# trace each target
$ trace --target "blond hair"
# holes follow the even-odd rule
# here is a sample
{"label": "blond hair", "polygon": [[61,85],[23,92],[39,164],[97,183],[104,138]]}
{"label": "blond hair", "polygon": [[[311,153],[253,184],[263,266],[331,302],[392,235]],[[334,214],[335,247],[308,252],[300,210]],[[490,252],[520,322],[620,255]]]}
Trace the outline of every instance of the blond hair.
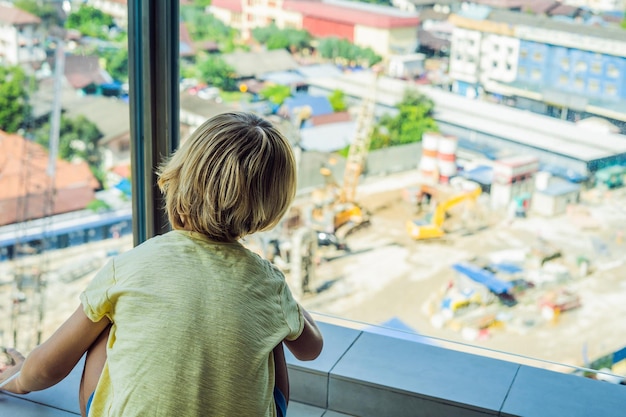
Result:
{"label": "blond hair", "polygon": [[277,224],[290,206],[296,192],[296,168],[293,152],[287,139],[268,121],[251,113],[229,112],[212,117],[199,127],[158,171],[158,184],[165,198],[165,206],[172,228],[189,230],[201,233],[216,241],[233,241],[252,233],[269,229]]}

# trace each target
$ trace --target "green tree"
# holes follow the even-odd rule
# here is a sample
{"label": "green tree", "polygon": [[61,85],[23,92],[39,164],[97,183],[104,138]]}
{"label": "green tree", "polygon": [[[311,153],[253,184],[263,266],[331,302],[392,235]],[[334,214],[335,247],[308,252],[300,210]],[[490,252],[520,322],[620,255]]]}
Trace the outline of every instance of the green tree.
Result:
{"label": "green tree", "polygon": [[118,49],[113,49],[102,52],[102,55],[105,59],[105,69],[115,80],[123,82],[128,81],[129,66],[128,55],[128,49],[126,44]]}
{"label": "green tree", "polygon": [[0,66],[0,130],[12,133],[16,132],[28,120],[30,112],[30,107],[28,103],[29,89],[29,79],[22,68],[17,66],[13,67],[6,67]]}
{"label": "green tree", "polygon": [[264,87],[261,91],[260,95],[276,105],[281,105],[291,94],[291,90],[289,86],[275,84]]}
{"label": "green tree", "polygon": [[101,39],[108,39],[109,28],[114,25],[113,17],[100,11],[100,10],[90,6],[82,5],[77,11],[70,14],[67,18],[65,26],[69,29],[76,29],[83,35]]}
{"label": "green tree", "polygon": [[424,132],[433,131],[438,131],[437,124],[433,118],[434,104],[432,100],[424,95],[414,90],[406,90],[402,100],[396,107],[398,110],[398,114],[394,116],[388,115],[383,116],[374,128],[371,141],[370,149],[377,149],[386,147],[411,143],[421,141]]}
{"label": "green tree", "polygon": [[370,48],[363,48],[355,45],[347,40],[334,37],[330,37],[320,40],[318,47],[319,54],[324,58],[333,60],[344,65],[357,65],[372,66],[381,61],[383,59]]}
{"label": "green tree", "polygon": [[195,7],[193,6],[183,6],[180,11],[182,20],[185,24],[193,41],[197,42],[209,40],[214,41],[221,45],[232,42],[236,34],[235,30],[225,24],[214,16],[206,13],[202,8]]}
{"label": "green tree", "polygon": [[[62,115],[60,124],[58,154],[61,159],[69,161],[79,160],[87,162],[94,176],[102,183],[104,179],[104,174],[102,170],[102,155],[98,143],[102,134],[96,125],[84,116],[80,115],[74,118],[72,118]],[[35,132],[34,136],[36,142],[49,149],[50,130],[51,128],[49,121]]]}
{"label": "green tree", "polygon": [[344,92],[340,90],[334,90],[329,97],[329,101],[332,107],[334,112],[342,112],[346,110],[347,106]]}
{"label": "green tree", "polygon": [[252,29],[251,32],[252,38],[261,44],[266,44],[269,39],[275,32],[279,30],[273,22],[272,24],[262,27],[257,27]]}
{"label": "green tree", "polygon": [[236,75],[234,69],[218,56],[210,55],[199,62],[197,66],[202,78],[210,85],[229,91],[233,91],[237,89],[237,85],[235,77]]}
{"label": "green tree", "polygon": [[287,49],[293,52],[310,47],[311,35],[305,30],[290,28],[284,29],[280,29],[273,23],[265,27],[259,27],[252,30],[252,37],[258,42],[265,45],[269,50],[282,49]]}

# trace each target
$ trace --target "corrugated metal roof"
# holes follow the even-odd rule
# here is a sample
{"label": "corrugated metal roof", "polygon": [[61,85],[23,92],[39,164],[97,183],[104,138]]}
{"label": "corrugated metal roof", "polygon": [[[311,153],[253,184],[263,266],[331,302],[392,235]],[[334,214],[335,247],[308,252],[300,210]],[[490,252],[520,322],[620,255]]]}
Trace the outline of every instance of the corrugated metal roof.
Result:
{"label": "corrugated metal roof", "polygon": [[221,58],[229,65],[234,68],[240,78],[258,77],[271,72],[294,70],[298,68],[298,64],[288,51],[282,49],[258,52],[237,52],[221,55]]}
{"label": "corrugated metal roof", "polygon": [[[406,89],[410,88],[425,94],[434,101],[436,111],[434,116],[436,120],[484,133],[489,135],[586,162],[626,153],[626,136],[596,131],[579,126],[574,123],[534,113],[484,101],[471,99],[427,86],[418,86],[402,80],[380,77],[377,95],[378,102],[392,107],[400,101]],[[362,97],[367,91],[372,78],[368,73],[354,73],[349,76],[344,75],[340,77],[309,80],[310,85],[330,90],[341,89],[347,95]]]}

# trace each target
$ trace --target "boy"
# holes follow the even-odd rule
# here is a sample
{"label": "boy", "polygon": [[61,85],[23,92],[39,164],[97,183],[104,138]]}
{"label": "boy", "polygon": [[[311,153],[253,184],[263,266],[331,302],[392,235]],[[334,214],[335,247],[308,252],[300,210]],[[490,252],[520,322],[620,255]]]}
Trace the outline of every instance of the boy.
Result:
{"label": "boy", "polygon": [[234,112],[217,115],[201,125],[158,172],[158,184],[164,194],[171,232],[153,238],[108,262],[81,295],[81,307],[43,344],[35,349],[25,360],[16,351],[9,351],[17,364],[0,374],[0,383],[21,372],[2,389],[20,394],[43,389],[62,381],[86,351],[87,355],[79,394],[82,416],[284,416],[288,399],[288,381],[282,346],[283,342],[300,360],[312,360],[320,354],[324,341],[313,319],[293,298],[281,273],[269,263],[242,246],[238,240],[247,235],[272,228],[286,212],[295,194],[296,175],[294,158],[288,141],[267,121],[252,114]]}

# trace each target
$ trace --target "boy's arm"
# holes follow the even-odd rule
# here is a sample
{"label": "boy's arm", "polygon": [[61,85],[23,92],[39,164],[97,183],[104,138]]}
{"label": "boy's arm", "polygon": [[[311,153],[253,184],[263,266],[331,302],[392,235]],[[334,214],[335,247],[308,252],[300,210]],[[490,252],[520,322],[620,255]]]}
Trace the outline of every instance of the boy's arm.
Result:
{"label": "boy's arm", "polygon": [[300,336],[296,339],[292,341],[285,340],[284,342],[287,347],[296,358],[303,361],[312,360],[318,357],[322,350],[323,344],[323,337],[317,325],[309,313],[304,308],[300,307],[304,318],[304,327]]}
{"label": "boy's arm", "polygon": [[67,376],[90,346],[107,326],[110,320],[104,319],[94,323],[85,314],[81,306],[80,306],[59,329],[46,341],[32,351],[25,360],[21,361],[21,355],[14,351],[13,357],[16,361],[16,365],[7,369],[0,374],[0,382],[19,371],[20,375],[1,389],[18,394],[25,394],[32,391],[42,390],[54,385]]}

